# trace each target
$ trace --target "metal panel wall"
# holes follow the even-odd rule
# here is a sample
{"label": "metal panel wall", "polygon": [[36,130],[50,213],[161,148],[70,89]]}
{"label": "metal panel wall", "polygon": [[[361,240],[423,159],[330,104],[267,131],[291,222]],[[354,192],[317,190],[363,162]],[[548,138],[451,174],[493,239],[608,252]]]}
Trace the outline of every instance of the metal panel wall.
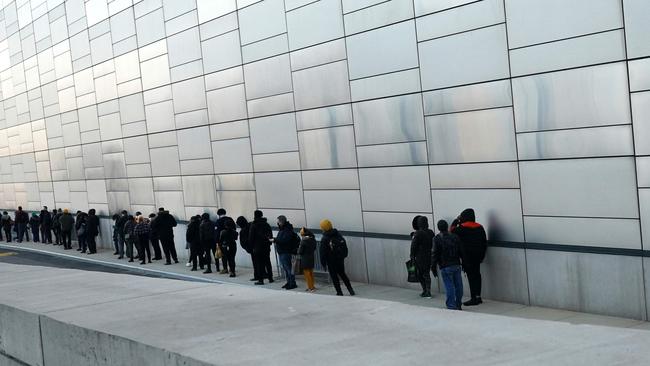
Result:
{"label": "metal panel wall", "polygon": [[[493,240],[579,251],[593,248],[622,253],[650,248],[650,91],[650,8],[646,0],[319,0],[85,1],[0,0],[0,206],[10,209],[20,203],[33,210],[44,204],[80,209],[97,208],[103,216],[124,209],[169,208],[180,219],[201,212],[214,212],[218,206],[249,216],[259,206],[270,216],[285,214],[297,224],[315,228],[324,216],[341,229],[389,236],[383,239],[354,239],[355,279],[404,285],[402,279],[387,278],[403,272],[398,255],[406,253],[405,243],[389,235],[409,233],[412,215],[451,219],[464,207],[473,207]],[[576,308],[555,300],[564,290],[554,291],[532,267],[531,278],[507,279],[513,273],[526,273],[527,250],[503,248],[488,255],[486,293],[505,300]],[[551,268],[575,257],[533,255],[553,261]],[[512,284],[513,290],[499,289],[498,283]],[[623,314],[636,316],[637,309],[626,308]],[[589,275],[592,267],[586,263],[580,270]],[[497,261],[513,266],[507,271]],[[579,284],[590,290],[594,283]]]}

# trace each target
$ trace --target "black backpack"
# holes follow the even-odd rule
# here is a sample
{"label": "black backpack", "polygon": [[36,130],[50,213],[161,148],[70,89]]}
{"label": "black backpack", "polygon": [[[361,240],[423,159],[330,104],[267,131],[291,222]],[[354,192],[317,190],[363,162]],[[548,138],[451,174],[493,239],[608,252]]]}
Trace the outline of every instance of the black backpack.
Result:
{"label": "black backpack", "polygon": [[343,259],[347,258],[348,254],[348,249],[346,241],[344,237],[339,234],[334,236],[330,239],[330,244],[332,252],[334,257],[338,259]]}

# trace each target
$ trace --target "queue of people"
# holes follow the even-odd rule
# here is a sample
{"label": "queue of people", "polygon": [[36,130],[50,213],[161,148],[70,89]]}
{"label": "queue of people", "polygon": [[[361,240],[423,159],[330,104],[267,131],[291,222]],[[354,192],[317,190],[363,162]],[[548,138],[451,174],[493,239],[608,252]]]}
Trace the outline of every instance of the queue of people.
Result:
{"label": "queue of people", "polygon": [[[415,216],[412,223],[413,229],[410,256],[416,267],[416,271],[422,290],[421,297],[431,298],[431,282],[430,271],[437,279],[440,271],[446,294],[446,305],[448,309],[461,310],[463,306],[474,306],[479,305],[483,302],[481,296],[481,280],[480,265],[485,258],[487,247],[487,237],[484,228],[476,221],[474,209],[467,208],[452,222],[451,228],[445,220],[438,221],[437,226],[439,232],[436,236],[429,227],[427,216]],[[462,272],[465,272],[469,283],[470,291],[470,301],[462,302],[463,293]]]}

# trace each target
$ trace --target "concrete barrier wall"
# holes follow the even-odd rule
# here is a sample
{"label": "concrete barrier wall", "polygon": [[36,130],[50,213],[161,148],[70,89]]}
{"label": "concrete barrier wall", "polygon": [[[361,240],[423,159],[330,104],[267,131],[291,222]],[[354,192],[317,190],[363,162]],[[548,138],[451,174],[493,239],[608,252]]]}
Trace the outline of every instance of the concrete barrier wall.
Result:
{"label": "concrete barrier wall", "polygon": [[0,366],[71,366],[75,365],[114,366],[207,366],[211,364],[125,338],[55,320],[46,316],[28,312],[0,303]]}

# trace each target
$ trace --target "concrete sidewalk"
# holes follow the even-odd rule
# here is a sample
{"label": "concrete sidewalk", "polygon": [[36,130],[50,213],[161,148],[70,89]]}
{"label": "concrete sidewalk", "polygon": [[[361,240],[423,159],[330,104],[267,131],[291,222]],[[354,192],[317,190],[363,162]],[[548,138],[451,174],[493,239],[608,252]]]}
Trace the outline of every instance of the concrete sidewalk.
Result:
{"label": "concrete sidewalk", "polygon": [[49,366],[104,365],[172,366],[239,365],[423,365],[440,364],[503,365],[648,365],[650,361],[650,332],[637,330],[512,318],[494,315],[442,310],[369,299],[331,296],[315,296],[304,293],[275,291],[225,284],[201,283],[97,272],[4,264],[0,269],[0,364]]}
{"label": "concrete sidewalk", "polygon": [[[63,250],[62,246],[57,246],[28,242],[20,243],[0,243],[0,248],[19,250],[25,250],[65,257],[77,260],[89,261],[119,268],[127,268],[148,273],[158,274],[164,277],[194,281],[230,284],[275,290],[287,292],[280,287],[285,283],[280,277],[274,284],[268,284],[264,286],[254,286],[250,280],[253,271],[249,268],[237,268],[238,277],[232,278],[214,273],[210,274],[204,274],[200,271],[193,272],[182,263],[171,265],[164,265],[164,261],[155,261],[151,264],[141,265],[137,262],[128,263],[126,259],[119,260],[112,254],[113,250],[98,249],[98,253],[93,255],[82,254],[75,250]],[[559,321],[574,324],[584,324],[650,330],[650,322],[556,309],[535,307],[518,304],[484,300],[484,304],[476,307],[463,307],[466,312],[501,315],[518,318]],[[423,299],[419,297],[420,290],[374,285],[364,283],[353,283],[357,296],[361,298],[390,301],[427,308],[433,308],[444,309],[444,294],[434,294],[433,299]],[[317,278],[317,295],[335,295],[335,290],[329,283],[327,277]],[[299,288],[290,292],[303,292],[306,287],[301,275],[296,278]]]}

